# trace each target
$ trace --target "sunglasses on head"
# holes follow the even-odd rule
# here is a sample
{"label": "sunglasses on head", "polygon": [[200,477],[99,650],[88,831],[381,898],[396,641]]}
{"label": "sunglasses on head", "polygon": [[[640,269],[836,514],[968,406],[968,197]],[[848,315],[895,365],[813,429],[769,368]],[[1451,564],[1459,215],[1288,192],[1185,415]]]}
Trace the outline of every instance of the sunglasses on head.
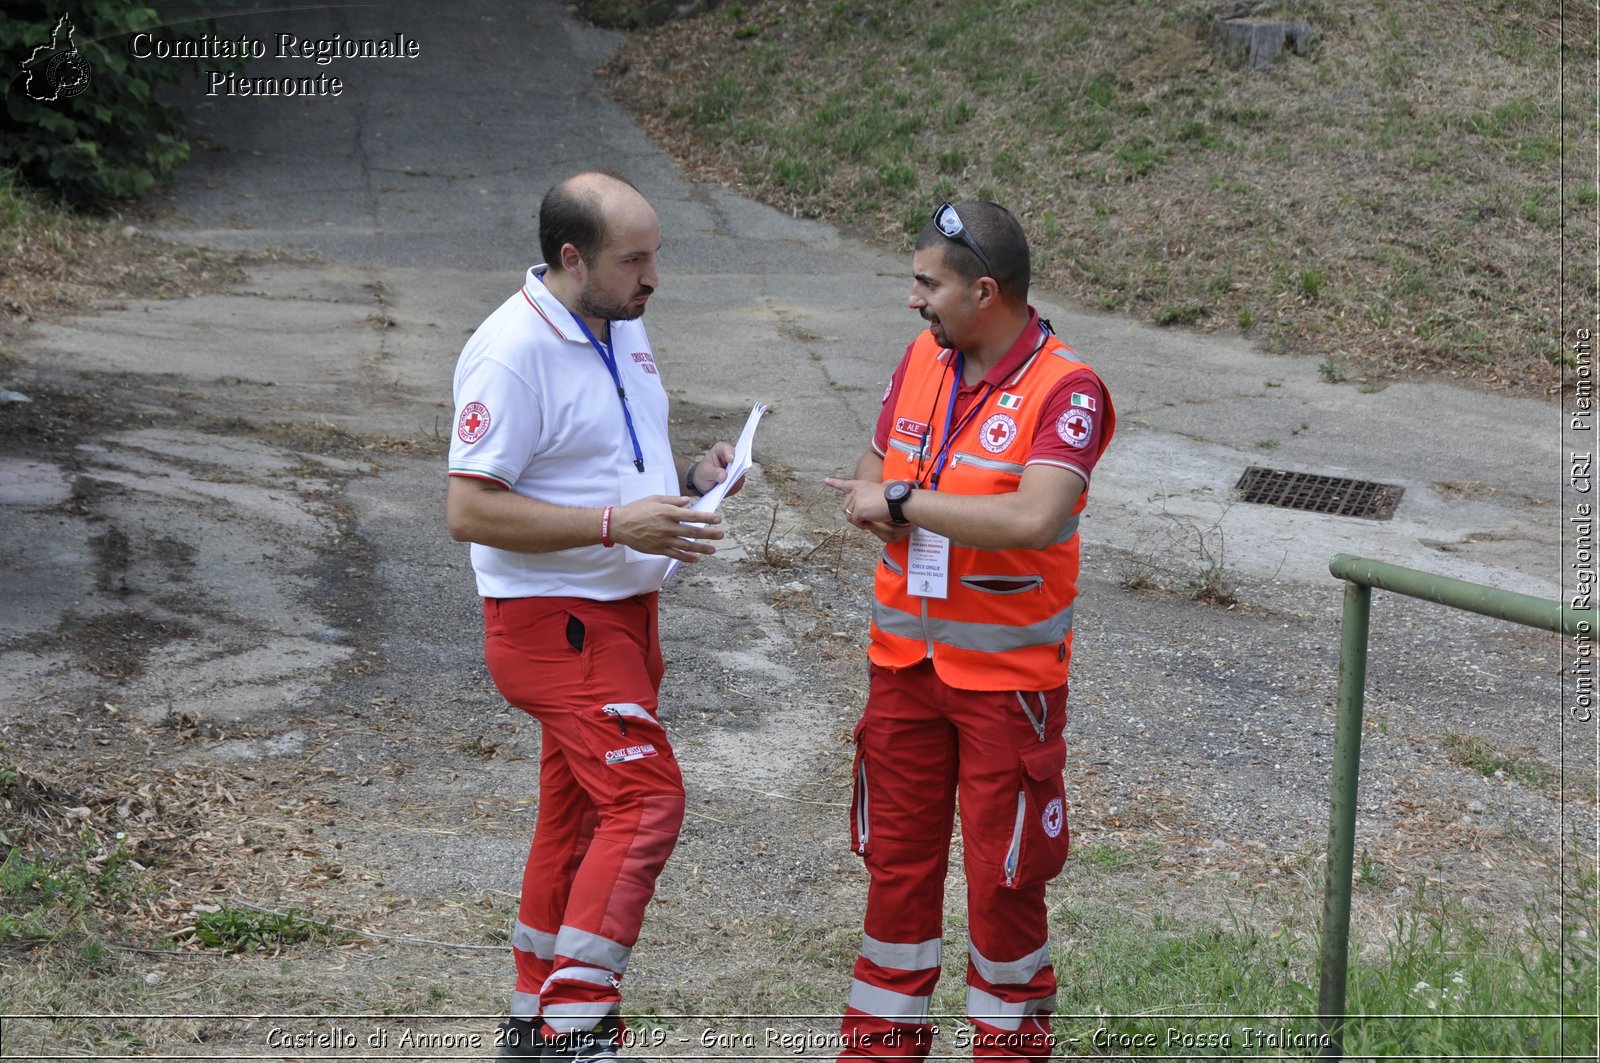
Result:
{"label": "sunglasses on head", "polygon": [[998,284],[993,267],[985,253],[962,221],[954,205],[946,201],[933,213],[933,221],[941,233],[949,239],[960,241],[978,257],[985,268],[986,274]]}

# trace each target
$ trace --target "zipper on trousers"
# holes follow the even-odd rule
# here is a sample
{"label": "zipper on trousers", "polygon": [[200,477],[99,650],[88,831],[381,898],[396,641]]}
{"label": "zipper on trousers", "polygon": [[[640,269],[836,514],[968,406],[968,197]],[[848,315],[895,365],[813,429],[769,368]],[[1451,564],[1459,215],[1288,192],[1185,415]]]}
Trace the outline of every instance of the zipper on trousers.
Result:
{"label": "zipper on trousers", "polygon": [[1045,741],[1046,735],[1046,721],[1048,708],[1043,693],[1039,694],[1040,715],[1036,717],[1029,707],[1023,692],[1019,691],[1015,693],[1019,703],[1034,729],[1041,743]]}
{"label": "zipper on trousers", "polygon": [[614,705],[606,705],[603,711],[608,715],[612,716],[617,722],[622,736],[626,738],[627,732],[627,726],[625,718],[621,712]]}
{"label": "zipper on trousers", "polygon": [[857,773],[859,796],[855,812],[857,821],[857,830],[860,854],[865,854],[867,848],[869,831],[868,822],[869,795],[865,757],[863,757]]}
{"label": "zipper on trousers", "polygon": [[1016,881],[1020,859],[1020,848],[1026,812],[1026,789],[1019,789],[1016,815],[1011,843],[1005,859],[1005,885],[1010,888]]}

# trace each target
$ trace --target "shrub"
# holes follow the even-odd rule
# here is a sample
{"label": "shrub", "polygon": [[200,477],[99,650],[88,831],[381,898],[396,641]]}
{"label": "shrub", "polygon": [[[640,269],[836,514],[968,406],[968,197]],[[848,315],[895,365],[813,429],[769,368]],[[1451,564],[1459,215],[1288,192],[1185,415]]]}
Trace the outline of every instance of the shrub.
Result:
{"label": "shrub", "polygon": [[147,195],[188,156],[180,110],[159,98],[162,85],[180,82],[204,64],[211,68],[239,68],[235,60],[137,59],[129,51],[129,40],[138,31],[158,31],[162,40],[186,40],[214,32],[210,21],[182,22],[177,33],[163,26],[155,9],[121,0],[73,0],[53,4],[40,0],[9,0],[0,11],[0,61],[9,75],[0,116],[0,168],[12,167],[26,184],[53,191],[75,206],[92,208]]}

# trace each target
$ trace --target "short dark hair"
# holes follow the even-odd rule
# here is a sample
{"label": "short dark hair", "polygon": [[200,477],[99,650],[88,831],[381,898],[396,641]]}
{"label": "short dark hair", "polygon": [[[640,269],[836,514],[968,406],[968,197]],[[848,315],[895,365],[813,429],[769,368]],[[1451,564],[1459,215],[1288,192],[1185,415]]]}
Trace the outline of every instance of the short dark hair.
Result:
{"label": "short dark hair", "polygon": [[997,282],[1002,298],[1009,302],[1026,302],[1031,279],[1031,258],[1026,236],[1019,222],[1009,210],[990,201],[971,201],[956,204],[956,211],[969,234],[983,250],[993,268],[992,274],[986,270],[981,259],[959,239],[946,237],[931,218],[916,239],[915,250],[923,250],[932,246],[942,246],[945,262],[967,285],[988,274]]}
{"label": "short dark hair", "polygon": [[539,240],[542,257],[550,269],[561,271],[561,248],[568,243],[572,244],[586,263],[591,263],[607,242],[608,232],[602,209],[602,197],[591,179],[597,176],[611,179],[638,191],[631,181],[611,171],[597,170],[577,174],[553,186],[545,195],[539,209]]}

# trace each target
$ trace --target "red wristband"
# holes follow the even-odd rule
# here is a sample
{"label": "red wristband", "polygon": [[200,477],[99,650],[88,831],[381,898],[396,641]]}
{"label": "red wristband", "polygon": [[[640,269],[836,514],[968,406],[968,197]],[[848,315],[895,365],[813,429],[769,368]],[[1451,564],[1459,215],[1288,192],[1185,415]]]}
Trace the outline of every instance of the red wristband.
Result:
{"label": "red wristband", "polygon": [[616,545],[610,536],[610,527],[613,507],[607,506],[602,511],[600,540],[603,547],[611,548]]}

